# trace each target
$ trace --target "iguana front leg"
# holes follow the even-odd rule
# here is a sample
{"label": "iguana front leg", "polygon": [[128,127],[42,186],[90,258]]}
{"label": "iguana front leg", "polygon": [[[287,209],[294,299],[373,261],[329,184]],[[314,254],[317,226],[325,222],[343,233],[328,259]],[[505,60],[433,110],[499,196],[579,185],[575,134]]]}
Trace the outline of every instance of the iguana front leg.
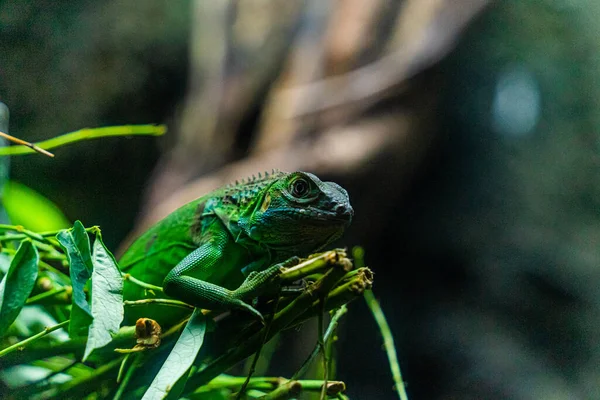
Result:
{"label": "iguana front leg", "polygon": [[197,278],[203,276],[209,276],[213,268],[231,268],[227,265],[218,265],[224,259],[223,255],[230,240],[227,233],[211,235],[211,239],[202,245],[187,256],[172,269],[166,277],[163,284],[164,292],[170,296],[181,300],[196,307],[210,309],[225,309],[240,308],[245,309],[262,319],[262,315],[253,307],[244,301],[259,294],[264,284],[280,271],[280,263],[259,272],[251,273],[238,289],[231,290],[210,282]]}

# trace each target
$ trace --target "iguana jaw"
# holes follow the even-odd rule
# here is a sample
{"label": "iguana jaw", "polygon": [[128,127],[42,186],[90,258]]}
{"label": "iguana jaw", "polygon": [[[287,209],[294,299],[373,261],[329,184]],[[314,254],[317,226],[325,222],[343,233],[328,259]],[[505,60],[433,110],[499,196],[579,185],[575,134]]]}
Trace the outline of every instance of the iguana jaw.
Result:
{"label": "iguana jaw", "polygon": [[351,222],[353,214],[353,209],[349,205],[339,212],[327,212],[314,207],[309,207],[291,210],[289,213],[299,220],[306,220],[309,224],[313,222],[318,225],[325,224],[339,224],[343,226],[348,226]]}

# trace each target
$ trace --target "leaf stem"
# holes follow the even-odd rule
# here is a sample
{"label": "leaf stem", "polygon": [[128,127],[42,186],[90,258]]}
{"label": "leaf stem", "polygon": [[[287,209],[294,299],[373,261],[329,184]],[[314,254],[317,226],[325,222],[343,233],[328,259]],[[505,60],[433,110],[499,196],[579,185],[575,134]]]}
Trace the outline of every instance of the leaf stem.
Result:
{"label": "leaf stem", "polygon": [[[30,237],[33,239],[41,241],[52,242],[49,244],[55,245],[54,237],[63,229],[59,230],[40,232],[34,232],[26,229],[21,225],[14,225],[0,224],[0,232],[19,232],[19,234],[9,237],[0,236],[1,240],[20,240],[26,237]],[[87,233],[95,233],[99,229],[98,226],[93,226],[85,229]]]}
{"label": "leaf stem", "polygon": [[117,383],[121,382],[120,383],[119,387],[113,399],[114,400],[120,400],[125,390],[125,389],[138,367],[139,355],[136,355],[135,358],[129,368],[128,368],[122,381],[119,378],[121,377],[122,371],[130,355],[131,354],[127,354],[120,367],[119,374],[117,379]]}
{"label": "leaf stem", "polygon": [[0,358],[16,350],[21,349],[45,336],[54,331],[64,327],[69,324],[70,320],[67,320],[51,327],[47,327],[42,331],[22,341],[8,347],[0,351]]}
{"label": "leaf stem", "polygon": [[[341,381],[330,381],[326,383],[322,380],[302,380],[288,379],[280,377],[255,377],[250,379],[247,389],[261,390],[263,391],[276,390],[287,385],[288,389],[294,386],[303,391],[320,392],[325,384],[328,395],[333,396],[345,389],[345,383]],[[231,376],[224,374],[216,377],[208,383],[200,387],[190,395],[191,398],[203,398],[202,395],[212,391],[223,389],[229,389],[233,390],[242,385],[246,377]],[[279,394],[271,392],[270,395],[276,396]],[[268,397],[271,398],[280,398],[278,397]]]}
{"label": "leaf stem", "polygon": [[121,383],[122,377],[128,360],[131,354],[132,353],[128,353],[123,359],[120,366],[117,377],[116,381],[117,383]]}
{"label": "leaf stem", "polygon": [[62,287],[43,292],[31,297],[27,299],[26,304],[29,305],[34,304],[49,297],[65,292],[67,289],[67,285]]}
{"label": "leaf stem", "polygon": [[64,272],[59,270],[51,265],[47,263],[42,260],[40,260],[38,264],[41,268],[45,270],[50,271],[60,276],[66,277],[66,278],[70,279],[69,275],[68,274]]}
{"label": "leaf stem", "polygon": [[329,368],[324,336],[323,322],[325,310],[325,300],[326,296],[320,296],[320,306],[321,310],[318,317],[318,343],[321,351],[323,364],[323,377],[324,383],[321,392],[320,396],[320,400],[324,400],[325,399],[327,383],[328,379],[328,372]]}
{"label": "leaf stem", "polygon": [[158,291],[163,292],[163,288],[162,287],[150,284],[137,279],[127,273],[123,275],[123,279],[127,281],[127,280],[143,288],[150,290],[154,290]]}
{"label": "leaf stem", "polygon": [[[97,128],[86,128],[59,136],[31,145],[42,151],[81,141],[106,137],[117,136],[145,135],[158,136],[163,135],[166,131],[165,125],[158,125],[146,124],[144,125],[134,125],[112,126]],[[0,147],[0,156],[9,155],[31,154],[37,152],[25,142],[24,147],[16,146]]]}
{"label": "leaf stem", "polygon": [[34,151],[50,157],[54,157],[54,154],[51,153],[41,148],[40,148],[34,144],[5,133],[0,131],[0,136],[19,145],[21,145],[26,146],[30,148]]}
{"label": "leaf stem", "polygon": [[93,392],[102,382],[105,377],[115,369],[119,367],[122,361],[123,357],[119,357],[99,366],[94,370],[92,374],[79,377],[66,382],[57,387],[57,392],[54,397],[59,397],[58,394],[60,394],[60,398],[85,398],[87,394]]}
{"label": "leaf stem", "polygon": [[[18,232],[26,237],[45,243],[48,243],[48,239],[42,235],[38,233],[26,229],[20,225],[14,225],[0,224],[0,231],[2,232],[11,231]],[[3,241],[6,240],[19,240],[23,238],[18,235],[8,236],[2,237]],[[7,148],[5,147],[0,147],[0,150]]]}
{"label": "leaf stem", "polygon": [[393,378],[395,383],[395,387],[401,400],[408,400],[398,361],[393,338],[391,331],[379,303],[371,290],[366,290],[364,293],[364,298],[375,320],[378,325],[384,341],[384,345],[388,358]]}
{"label": "leaf stem", "polygon": [[256,365],[260,356],[263,347],[267,340],[269,333],[269,331],[272,325],[273,319],[277,311],[279,305],[279,301],[280,297],[277,296],[273,310],[265,327],[264,331],[265,331],[263,339],[258,348],[253,358],[250,368],[248,372],[247,377],[237,395],[236,400],[241,399],[249,383],[251,378],[255,371]]}
{"label": "leaf stem", "polygon": [[139,306],[151,304],[161,304],[190,309],[193,310],[194,306],[188,304],[177,300],[170,299],[154,298],[145,299],[130,301],[127,300],[122,303],[126,306]]}
{"label": "leaf stem", "polygon": [[[335,331],[340,319],[347,311],[346,305],[343,305],[339,308],[338,308],[331,319],[327,329],[323,337],[323,342],[328,342]],[[311,363],[319,353],[320,347],[318,342],[311,354],[307,358],[303,363],[299,370],[292,376],[291,380],[296,380],[304,374],[308,368]]]}

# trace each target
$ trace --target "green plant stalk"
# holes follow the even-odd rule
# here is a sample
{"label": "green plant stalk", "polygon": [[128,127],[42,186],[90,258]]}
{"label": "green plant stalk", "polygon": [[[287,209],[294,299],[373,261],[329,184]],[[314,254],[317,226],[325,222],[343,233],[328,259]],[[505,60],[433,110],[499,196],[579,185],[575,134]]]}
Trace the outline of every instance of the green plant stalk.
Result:
{"label": "green plant stalk", "polygon": [[[323,388],[324,380],[291,380],[279,377],[256,377],[249,380],[248,389],[253,389],[266,391],[275,389],[291,382],[296,382],[301,385],[302,389],[307,391],[318,392]],[[192,393],[195,395],[221,389],[237,390],[245,381],[247,377],[238,377],[223,374],[215,378]],[[330,381],[327,385],[329,392],[345,389],[345,384],[340,381]]]}
{"label": "green plant stalk", "polygon": [[326,393],[329,366],[328,365],[328,358],[326,352],[324,335],[323,322],[325,311],[325,302],[326,298],[322,297],[319,301],[321,310],[320,310],[318,318],[318,345],[320,349],[322,355],[323,365],[323,377],[324,383],[320,395],[320,400],[324,400]]}
{"label": "green plant stalk", "polygon": [[0,358],[18,349],[22,349],[54,331],[67,326],[70,320],[66,320],[56,325],[51,327],[47,327],[42,331],[24,340],[6,348],[0,351]]}
{"label": "green plant stalk", "polygon": [[51,346],[33,346],[22,352],[12,352],[3,357],[1,361],[2,367],[5,368],[16,365],[29,363],[39,359],[62,355],[73,354],[81,356],[85,347],[87,338],[75,338],[62,343],[57,343]]}
{"label": "green plant stalk", "polygon": [[282,310],[275,315],[267,336],[264,327],[245,340],[243,346],[238,346],[231,349],[213,361],[194,376],[190,378],[186,386],[188,388],[197,387],[209,381],[238,362],[244,359],[255,352],[266,336],[268,341],[275,334],[290,325],[304,310],[311,305],[314,299],[326,294],[345,273],[351,268],[351,264],[341,263],[335,263],[323,276],[320,280],[314,283],[299,296]]}
{"label": "green plant stalk", "polygon": [[61,253],[55,252],[57,253],[46,253],[40,256],[42,257],[46,260],[59,261],[65,261],[65,263],[67,259],[65,255]]}
{"label": "green plant stalk", "polygon": [[303,261],[297,265],[286,270],[282,273],[280,277],[282,284],[291,283],[310,275],[325,269],[345,258],[346,254],[343,250],[337,249],[324,252],[316,256]]}
{"label": "green plant stalk", "polygon": [[[71,369],[78,364],[76,361],[70,361],[70,363],[59,369],[53,370],[53,372],[46,376],[42,379],[38,381],[30,383],[26,386],[20,387],[14,391],[18,394],[18,398],[24,398],[40,397],[35,395],[40,393],[49,389],[51,384],[51,379],[57,375],[63,373],[67,373],[67,371]],[[40,360],[35,360],[37,361],[32,362],[32,365],[38,365],[47,368],[47,367],[40,364]]]}
{"label": "green plant stalk", "polygon": [[122,378],[127,362],[131,355],[130,353],[128,354],[126,354],[126,355],[123,359],[120,366],[117,377],[116,382],[119,383],[121,382]]}
{"label": "green plant stalk", "polygon": [[66,285],[62,287],[54,289],[44,292],[38,294],[27,299],[26,303],[27,305],[31,305],[41,301],[47,298],[52,297],[58,294],[65,292],[67,289]]}
{"label": "green plant stalk", "polygon": [[[323,337],[324,342],[329,342],[338,324],[340,319],[347,311],[347,307],[343,304],[334,314]],[[296,380],[300,377],[303,376],[311,363],[319,353],[319,345],[317,344],[311,353],[303,363],[299,370],[292,376],[291,380]]]}
{"label": "green plant stalk", "polygon": [[129,281],[143,288],[150,290],[154,290],[156,291],[163,292],[163,288],[159,286],[153,285],[139,280],[135,278],[129,274],[123,274],[123,279],[127,281]]}
{"label": "green plant stalk", "polygon": [[[258,376],[263,376],[267,373],[269,366],[276,351],[281,337],[274,337],[273,339],[265,344],[262,349],[260,357],[255,368],[255,374]],[[250,369],[252,360],[247,359],[243,371],[249,371]]]}
{"label": "green plant stalk", "polygon": [[398,361],[393,338],[391,331],[381,308],[372,291],[367,289],[364,294],[364,298],[378,326],[384,340],[384,345],[387,354],[390,367],[395,384],[395,387],[401,400],[408,400]]}
{"label": "green plant stalk", "polygon": [[122,380],[120,379],[122,374],[122,370],[130,356],[130,354],[127,354],[124,359],[122,363],[118,374],[117,381],[120,384],[114,397],[113,400],[119,400],[122,396],[129,382],[140,365],[141,355],[135,353],[133,361],[127,370]]}
{"label": "green plant stalk", "polygon": [[60,398],[83,398],[90,393],[96,390],[98,386],[102,383],[106,376],[115,370],[119,367],[124,357],[117,357],[116,359],[112,360],[107,363],[99,366],[91,375],[71,380],[56,387],[56,396],[60,396]]}
{"label": "green plant stalk", "polygon": [[[88,338],[80,337],[82,338],[76,338],[60,343],[53,344],[52,346],[38,346],[30,347],[26,352],[13,352],[2,359],[2,367],[5,368],[15,365],[28,363],[38,359],[61,355],[74,354],[79,360],[83,353]],[[135,330],[135,326],[123,326],[113,338],[111,345],[115,347],[134,341],[136,336]]]}
{"label": "green plant stalk", "polygon": [[[41,239],[46,242],[51,241],[53,245],[58,243],[54,238],[60,230],[41,232],[34,232],[26,229],[20,225],[12,225],[0,224],[0,232],[20,232],[17,234],[15,234],[10,237],[10,240],[21,240],[28,237],[34,239],[39,240]],[[98,226],[93,226],[85,229],[87,233],[94,233],[98,230]],[[2,235],[0,238],[4,238]]]}
{"label": "green plant stalk", "polygon": [[148,299],[144,299],[131,301],[125,301],[122,303],[126,306],[141,306],[151,304],[158,304],[167,305],[175,307],[184,308],[192,310],[194,309],[194,307],[186,303],[176,300],[171,299],[153,298]]}
{"label": "green plant stalk", "polygon": [[70,280],[70,278],[68,274],[64,272],[59,270],[51,265],[41,260],[39,262],[39,266],[44,269],[48,271],[50,271],[56,274],[67,278]]}
{"label": "green plant stalk", "polygon": [[[27,237],[38,241],[47,243],[47,238],[40,234],[26,229],[20,225],[14,225],[0,224],[0,232],[18,232],[24,236],[21,238],[17,237],[20,235],[6,236],[7,240],[19,240]],[[0,150],[8,148],[6,147],[1,147]]]}
{"label": "green plant stalk", "polygon": [[263,339],[258,348],[253,358],[252,362],[250,366],[246,380],[242,386],[236,397],[237,400],[240,400],[245,392],[248,384],[251,378],[255,371],[256,365],[260,356],[262,350],[267,340],[274,316],[278,308],[279,302],[279,297],[276,298],[274,307],[273,312],[270,317],[264,329],[264,334]]}
{"label": "green plant stalk", "polygon": [[266,395],[261,398],[267,400],[283,400],[297,397],[301,393],[303,389],[301,385],[298,381],[290,381],[285,383]]}
{"label": "green plant stalk", "polygon": [[[364,290],[369,289],[372,283],[372,272],[367,268],[360,268],[362,269],[352,271],[347,274],[352,277],[348,280],[346,276],[336,283],[336,286],[328,293],[326,303],[328,310],[336,309],[354,300],[363,294]],[[287,328],[290,328],[303,322],[308,319],[318,315],[320,311],[320,304],[319,300],[315,300],[312,304],[305,309]]]}
{"label": "green plant stalk", "polygon": [[[82,141],[106,137],[119,136],[145,135],[158,136],[163,135],[166,131],[166,127],[163,125],[144,124],[146,125],[133,125],[113,126],[97,128],[87,128],[65,134],[40,142],[34,143],[34,145],[42,149],[47,150],[66,145]],[[32,154],[37,152],[33,149],[26,146],[9,146],[0,148],[0,156],[10,155]]]}
{"label": "green plant stalk", "polygon": [[30,365],[41,367],[49,370],[55,373],[59,371],[64,371],[66,367],[67,369],[70,368],[74,365],[74,362],[70,360],[64,358],[58,357],[53,357],[46,359],[41,359],[33,361]]}

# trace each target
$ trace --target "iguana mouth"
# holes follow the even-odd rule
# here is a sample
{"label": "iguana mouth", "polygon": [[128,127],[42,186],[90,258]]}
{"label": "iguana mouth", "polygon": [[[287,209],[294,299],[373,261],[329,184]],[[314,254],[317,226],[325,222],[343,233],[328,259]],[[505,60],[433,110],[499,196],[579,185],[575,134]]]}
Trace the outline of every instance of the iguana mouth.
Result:
{"label": "iguana mouth", "polygon": [[294,210],[293,215],[307,221],[313,221],[319,224],[327,224],[336,223],[345,224],[350,223],[352,218],[352,214],[340,214],[333,212],[327,212],[317,209],[307,208],[305,209],[300,209]]}

